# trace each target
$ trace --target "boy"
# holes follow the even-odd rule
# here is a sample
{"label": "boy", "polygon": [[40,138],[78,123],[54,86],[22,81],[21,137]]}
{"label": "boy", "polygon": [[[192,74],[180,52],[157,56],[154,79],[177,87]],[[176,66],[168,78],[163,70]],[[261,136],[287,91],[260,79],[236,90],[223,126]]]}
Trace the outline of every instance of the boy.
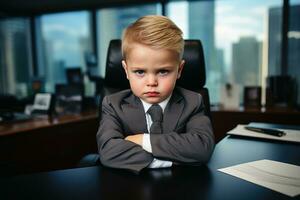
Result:
{"label": "boy", "polygon": [[170,167],[175,164],[199,165],[208,162],[214,147],[214,139],[210,119],[204,115],[204,107],[201,95],[175,86],[176,80],[180,77],[184,64],[182,59],[184,44],[181,30],[170,20],[166,17],[160,16],[146,16],[139,19],[124,31],[122,41],[123,67],[130,84],[130,90],[125,90],[105,97],[102,103],[102,116],[97,136],[97,140],[101,163],[108,167],[128,169],[138,172],[145,168],[155,168]]}

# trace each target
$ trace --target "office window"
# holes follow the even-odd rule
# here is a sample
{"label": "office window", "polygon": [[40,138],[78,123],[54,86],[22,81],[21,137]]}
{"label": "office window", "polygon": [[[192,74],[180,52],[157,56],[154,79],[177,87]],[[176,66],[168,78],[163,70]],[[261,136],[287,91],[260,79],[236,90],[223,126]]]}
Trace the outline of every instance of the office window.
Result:
{"label": "office window", "polygon": [[298,106],[300,103],[300,65],[299,67],[300,59],[300,7],[300,0],[292,0],[290,1],[289,14],[289,18],[288,39],[288,56],[287,63],[288,61],[287,69],[287,73],[293,78],[294,78],[298,86],[297,89],[298,97],[297,95],[297,100]]}
{"label": "office window", "polygon": [[38,68],[39,76],[45,81],[45,90],[48,92],[54,92],[55,84],[60,83],[66,83],[66,69],[71,68],[81,68],[83,73],[85,70],[85,64],[84,55],[86,51],[92,51],[91,44],[90,19],[89,12],[83,11],[79,12],[70,12],[64,13],[43,15],[37,18],[36,19],[36,32],[37,40]]}
{"label": "office window", "polygon": [[28,18],[13,18],[11,19],[6,19],[0,20],[0,93],[11,94],[15,95],[20,98],[28,96],[29,85],[32,74],[31,44],[30,33],[30,24]]}
{"label": "office window", "polygon": [[97,13],[97,32],[98,40],[97,38],[98,44],[98,53],[100,72],[101,76],[105,77],[105,66],[108,46],[111,39],[119,39],[122,37],[122,33],[123,29],[136,20],[141,17],[145,15],[150,15],[161,14],[161,8],[160,4],[147,4],[147,5],[128,7],[114,8],[110,8],[100,9]]}
{"label": "office window", "polygon": [[243,89],[244,86],[265,86],[265,79],[268,73],[276,73],[277,67],[280,62],[282,0],[258,1],[240,0],[242,1],[229,0],[225,1],[220,0],[216,1],[202,1],[180,2],[172,2],[167,4],[167,15],[178,25],[182,28],[186,39],[200,39],[203,45],[206,64],[206,74],[207,76],[206,85],[209,89],[211,101],[212,105],[222,103],[222,98],[220,95],[220,88],[227,83],[235,84],[240,86],[240,99],[242,99]]}

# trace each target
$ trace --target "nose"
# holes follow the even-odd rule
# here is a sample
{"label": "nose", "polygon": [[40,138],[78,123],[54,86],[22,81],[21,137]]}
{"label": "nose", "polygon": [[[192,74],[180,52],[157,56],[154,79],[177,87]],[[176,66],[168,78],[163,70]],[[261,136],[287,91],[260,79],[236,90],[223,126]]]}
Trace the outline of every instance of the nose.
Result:
{"label": "nose", "polygon": [[151,87],[159,85],[158,84],[157,77],[156,76],[151,74],[151,75],[148,76],[147,82],[147,86],[151,86]]}

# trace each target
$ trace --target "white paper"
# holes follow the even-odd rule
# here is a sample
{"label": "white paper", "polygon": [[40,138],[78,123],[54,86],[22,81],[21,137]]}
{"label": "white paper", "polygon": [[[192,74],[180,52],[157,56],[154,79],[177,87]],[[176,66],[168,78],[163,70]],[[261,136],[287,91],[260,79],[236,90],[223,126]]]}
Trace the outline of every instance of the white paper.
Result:
{"label": "white paper", "polygon": [[237,127],[229,131],[227,134],[231,135],[235,135],[251,137],[262,138],[275,140],[286,141],[296,142],[300,142],[300,130],[282,129],[277,129],[283,131],[287,134],[286,135],[281,137],[265,134],[253,131],[246,129],[245,128],[246,125],[237,125]]}
{"label": "white paper", "polygon": [[34,103],[33,105],[33,109],[40,110],[48,110],[50,107],[51,98],[51,94],[49,93],[39,93],[35,95]]}
{"label": "white paper", "polygon": [[293,197],[300,194],[300,166],[269,160],[261,160],[257,161],[246,163],[225,168],[217,169],[222,172],[245,180],[259,185],[281,193],[289,196]]}

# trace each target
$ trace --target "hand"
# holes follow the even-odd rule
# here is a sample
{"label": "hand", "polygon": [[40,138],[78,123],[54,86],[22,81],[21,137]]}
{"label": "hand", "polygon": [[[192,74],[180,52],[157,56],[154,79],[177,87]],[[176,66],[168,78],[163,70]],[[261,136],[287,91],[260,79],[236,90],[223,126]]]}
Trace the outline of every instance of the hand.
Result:
{"label": "hand", "polygon": [[141,146],[142,146],[143,138],[143,134],[137,134],[135,135],[131,135],[126,137],[125,140],[133,142]]}

